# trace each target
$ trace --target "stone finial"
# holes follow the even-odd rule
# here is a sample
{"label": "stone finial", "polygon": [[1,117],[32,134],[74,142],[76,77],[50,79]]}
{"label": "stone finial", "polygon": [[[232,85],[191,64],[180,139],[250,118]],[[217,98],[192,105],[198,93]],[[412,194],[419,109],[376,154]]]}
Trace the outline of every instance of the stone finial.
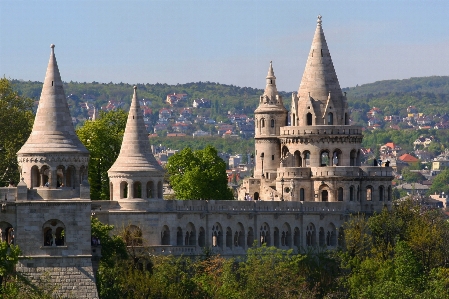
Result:
{"label": "stone finial", "polygon": [[323,16],[319,15],[318,15],[317,19],[318,17],[317,21],[318,25],[321,25],[322,23],[322,17]]}

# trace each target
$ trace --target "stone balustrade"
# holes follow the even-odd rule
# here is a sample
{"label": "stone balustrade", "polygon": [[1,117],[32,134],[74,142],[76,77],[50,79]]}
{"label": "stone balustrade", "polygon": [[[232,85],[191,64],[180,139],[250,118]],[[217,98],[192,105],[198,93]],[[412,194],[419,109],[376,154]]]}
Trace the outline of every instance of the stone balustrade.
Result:
{"label": "stone balustrade", "polygon": [[362,128],[358,126],[345,126],[323,125],[317,126],[286,126],[280,128],[280,137],[297,136],[324,135],[343,135],[347,136],[352,135],[362,135]]}

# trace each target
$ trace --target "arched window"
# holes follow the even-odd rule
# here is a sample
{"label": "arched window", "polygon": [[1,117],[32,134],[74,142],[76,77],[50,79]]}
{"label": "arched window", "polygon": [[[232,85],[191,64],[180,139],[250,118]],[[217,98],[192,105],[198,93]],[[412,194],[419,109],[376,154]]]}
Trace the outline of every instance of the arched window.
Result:
{"label": "arched window", "polygon": [[199,232],[198,241],[198,245],[201,247],[205,247],[205,231],[203,227],[200,227]]}
{"label": "arched window", "polygon": [[196,244],[196,231],[194,226],[193,223],[189,222],[186,229],[185,238],[185,245],[195,246]]}
{"label": "arched window", "polygon": [[243,225],[239,221],[238,226],[236,233],[237,237],[237,242],[236,246],[243,248],[245,248],[245,233]]}
{"label": "arched window", "polygon": [[321,193],[321,198],[323,202],[327,202],[328,200],[328,190],[322,190]]}
{"label": "arched window", "polygon": [[273,119],[271,119],[270,123],[272,124],[270,124],[272,129],[273,128],[275,127],[275,120]]}
{"label": "arched window", "polygon": [[163,182],[159,181],[157,186],[158,198],[161,198],[159,199],[163,198],[163,188],[162,183]]}
{"label": "arched window", "polygon": [[230,227],[227,227],[226,234],[226,247],[228,248],[232,248],[232,231]]}
{"label": "arched window", "polygon": [[310,153],[309,151],[305,151],[303,154],[304,159],[303,163],[303,167],[310,167]]}
{"label": "arched window", "polygon": [[316,234],[315,227],[311,222],[306,228],[306,245],[309,246],[315,246],[316,244]]}
{"label": "arched window", "polygon": [[301,245],[300,232],[298,227],[295,227],[294,232],[293,241],[293,245],[296,247],[300,247]]}
{"label": "arched window", "polygon": [[13,226],[9,223],[4,221],[1,221],[0,224],[0,241],[7,242],[7,244],[14,244],[14,238],[15,238]]}
{"label": "arched window", "polygon": [[291,231],[290,227],[288,223],[284,223],[282,227],[281,238],[281,246],[286,247],[291,247],[292,243],[291,236]]}
{"label": "arched window", "polygon": [[214,224],[212,228],[212,245],[213,247],[217,247],[222,249],[223,245],[223,234],[221,226],[218,222]]}
{"label": "arched window", "polygon": [[329,166],[329,153],[326,149],[326,151],[322,151],[320,155],[320,166]]}
{"label": "arched window", "polygon": [[294,154],[295,167],[302,167],[302,160],[301,155],[299,151],[295,151]]}
{"label": "arched window", "polygon": [[161,245],[170,245],[170,231],[168,227],[168,226],[165,225],[162,230],[161,235]]}
{"label": "arched window", "polygon": [[341,161],[342,157],[342,151],[339,149],[335,149],[332,155],[332,165],[334,166],[338,166],[342,165]]}
{"label": "arched window", "polygon": [[341,187],[339,188],[338,189],[338,201],[343,201],[343,188]]}
{"label": "arched window", "polygon": [[133,185],[134,196],[132,197],[137,198],[142,198],[142,193],[141,182],[134,182]]}
{"label": "arched window", "polygon": [[252,227],[249,227],[248,229],[247,240],[247,244],[248,248],[252,247],[254,242],[254,233]]}
{"label": "arched window", "polygon": [[330,112],[328,114],[328,125],[333,125],[333,114],[334,113]]}
{"label": "arched window", "polygon": [[350,166],[356,166],[357,164],[357,154],[356,150],[351,150],[350,155]]}
{"label": "arched window", "polygon": [[391,186],[388,186],[387,191],[387,201],[391,201]]}
{"label": "arched window", "polygon": [[339,247],[343,247],[345,243],[344,228],[342,227],[340,227],[338,231],[338,245]]}
{"label": "arched window", "polygon": [[368,186],[366,189],[366,199],[367,201],[371,201],[372,199],[372,191],[373,191],[371,186]]}
{"label": "arched window", "polygon": [[274,246],[278,248],[280,247],[280,243],[279,240],[280,242],[279,235],[279,230],[276,226],[274,229]]}
{"label": "arched window", "polygon": [[261,128],[264,128],[265,126],[265,121],[263,117],[261,120]]}
{"label": "arched window", "polygon": [[70,165],[67,169],[65,181],[65,185],[66,187],[70,187],[75,188],[76,184],[75,180],[76,176],[76,170],[74,166],[72,165]]}
{"label": "arched window", "polygon": [[260,228],[260,245],[266,244],[267,246],[271,246],[271,242],[270,229],[267,223],[263,223]]}
{"label": "arched window", "polygon": [[66,171],[65,167],[63,165],[59,165],[56,170],[57,181],[56,182],[56,187],[58,188],[62,186],[65,186],[65,182],[66,176],[65,178]]}
{"label": "arched window", "polygon": [[146,188],[146,198],[154,198],[155,193],[154,190],[154,185],[153,181],[149,181],[148,183],[147,181]]}
{"label": "arched window", "polygon": [[327,228],[326,237],[326,245],[329,246],[336,246],[337,244],[337,234],[335,226],[334,227],[333,223],[330,223]]}
{"label": "arched window", "polygon": [[352,201],[354,201],[354,186],[350,186],[349,190],[350,192],[349,200]]}
{"label": "arched window", "polygon": [[325,246],[325,235],[324,228],[322,227],[320,227],[319,232],[319,246]]}
{"label": "arched window", "polygon": [[62,221],[56,219],[52,219],[44,223],[43,228],[43,240],[44,246],[64,246],[66,237],[65,230],[65,226]]}
{"label": "arched window", "polygon": [[383,186],[379,186],[378,190],[379,192],[379,201],[384,201],[384,188]]}
{"label": "arched window", "polygon": [[306,118],[308,127],[309,126],[313,125],[312,124],[312,115],[311,113],[307,113]]}
{"label": "arched window", "polygon": [[45,165],[43,166],[42,166],[40,171],[41,177],[41,181],[40,179],[42,186],[50,187],[50,171],[49,166]]}
{"label": "arched window", "polygon": [[110,182],[110,187],[109,185],[110,189],[110,198],[111,200],[114,199],[113,187],[113,183],[111,182]]}
{"label": "arched window", "polygon": [[128,196],[128,183],[126,181],[122,181],[120,184],[120,197],[121,199],[129,197]]}
{"label": "arched window", "polygon": [[349,120],[348,115],[349,114],[345,113],[345,125],[349,125]]}
{"label": "arched window", "polygon": [[31,187],[39,187],[41,186],[40,181],[40,175],[38,166],[34,165],[31,169]]}
{"label": "arched window", "polygon": [[183,244],[183,232],[181,228],[179,226],[177,229],[177,246],[182,246]]}
{"label": "arched window", "polygon": [[291,118],[291,122],[292,126],[296,126],[296,115],[293,113],[292,112]]}
{"label": "arched window", "polygon": [[300,188],[300,201],[304,201],[305,199],[305,192],[304,188]]}

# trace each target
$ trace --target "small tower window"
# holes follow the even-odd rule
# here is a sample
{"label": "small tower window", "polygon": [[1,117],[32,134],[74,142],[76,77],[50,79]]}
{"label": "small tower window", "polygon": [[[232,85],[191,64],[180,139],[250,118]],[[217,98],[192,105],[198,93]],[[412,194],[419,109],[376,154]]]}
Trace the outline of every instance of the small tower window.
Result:
{"label": "small tower window", "polygon": [[307,124],[308,126],[312,125],[312,114],[311,113],[307,113]]}
{"label": "small tower window", "polygon": [[265,127],[265,123],[263,117],[261,120],[261,128],[264,128]]}
{"label": "small tower window", "polygon": [[275,156],[273,155],[272,155],[272,159],[273,161]]}
{"label": "small tower window", "polygon": [[274,128],[275,126],[275,120],[273,119],[271,119],[271,127]]}
{"label": "small tower window", "polygon": [[333,114],[334,113],[330,112],[328,114],[328,123],[329,125],[333,125]]}

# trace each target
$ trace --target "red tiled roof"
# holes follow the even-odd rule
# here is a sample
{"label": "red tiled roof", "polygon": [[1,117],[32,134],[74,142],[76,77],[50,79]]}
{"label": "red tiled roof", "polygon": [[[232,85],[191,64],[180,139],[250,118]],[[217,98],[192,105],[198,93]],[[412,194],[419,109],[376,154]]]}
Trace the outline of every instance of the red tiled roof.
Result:
{"label": "red tiled roof", "polygon": [[419,159],[415,157],[410,155],[411,154],[403,154],[403,155],[399,157],[399,161],[400,160],[404,162],[418,162],[419,160]]}

